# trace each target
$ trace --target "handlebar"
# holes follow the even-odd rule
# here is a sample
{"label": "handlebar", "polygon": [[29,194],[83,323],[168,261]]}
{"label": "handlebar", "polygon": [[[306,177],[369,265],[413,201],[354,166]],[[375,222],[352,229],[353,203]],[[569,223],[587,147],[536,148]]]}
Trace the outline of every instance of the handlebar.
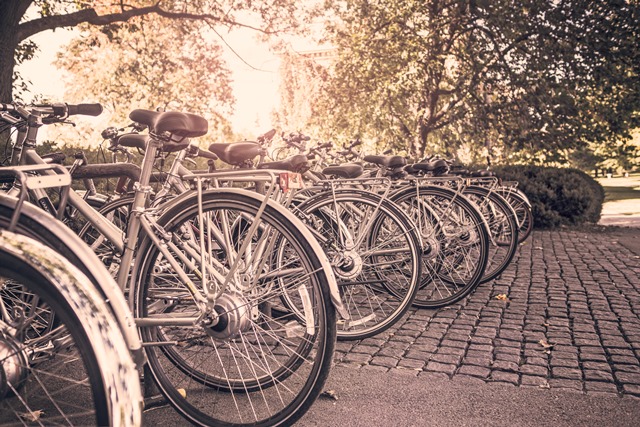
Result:
{"label": "handlebar", "polygon": [[23,106],[19,104],[14,104],[0,103],[0,111],[15,113],[23,119],[28,119],[30,115],[37,113],[52,116],[60,120],[63,120],[72,115],[80,115],[97,116],[101,114],[103,110],[102,105],[98,103],[84,104],[74,104],[58,103],[27,106]]}
{"label": "handlebar", "polygon": [[267,132],[257,137],[257,141],[260,143],[264,143],[272,140],[276,133],[276,129],[272,129]]}

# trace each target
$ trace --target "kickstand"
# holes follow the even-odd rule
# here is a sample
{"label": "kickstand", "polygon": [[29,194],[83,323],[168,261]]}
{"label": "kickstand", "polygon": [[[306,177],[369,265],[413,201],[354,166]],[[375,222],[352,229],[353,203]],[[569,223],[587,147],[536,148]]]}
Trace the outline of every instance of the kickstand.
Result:
{"label": "kickstand", "polygon": [[168,402],[164,396],[160,392],[160,391],[152,377],[148,364],[145,364],[143,368],[143,382],[144,404],[144,410],[163,406],[168,405]]}

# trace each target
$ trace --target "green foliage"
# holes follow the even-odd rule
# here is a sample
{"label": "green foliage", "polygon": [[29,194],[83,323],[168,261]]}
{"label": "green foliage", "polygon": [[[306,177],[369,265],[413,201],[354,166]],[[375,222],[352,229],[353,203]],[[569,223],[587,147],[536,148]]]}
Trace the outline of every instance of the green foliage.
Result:
{"label": "green foliage", "polygon": [[234,99],[230,84],[231,76],[226,63],[221,59],[222,50],[220,45],[207,36],[207,28],[200,22],[183,23],[154,16],[134,18],[126,23],[115,23],[104,27],[84,26],[82,36],[74,39],[64,52],[59,53],[56,66],[67,71],[66,87],[67,91],[66,98],[69,102],[87,100],[101,102],[112,114],[112,124],[127,124],[129,112],[137,108],[153,109],[158,108],[186,111],[202,115],[209,120],[210,134],[218,137],[230,134],[230,125],[227,118],[231,115]]}
{"label": "green foliage", "polygon": [[604,190],[598,182],[587,174],[577,169],[535,166],[501,166],[494,170],[503,181],[517,181],[519,189],[523,191],[531,201],[535,227],[550,228],[562,225],[574,225],[586,223],[595,223],[599,220],[604,199]]}
{"label": "green foliage", "polygon": [[[335,0],[335,10],[328,25],[327,40],[335,46],[337,58],[329,73],[332,78],[321,83],[321,96],[305,99],[313,105],[314,126],[328,130],[334,138],[360,136],[366,140],[379,141],[420,158],[427,154],[441,154],[449,158],[460,152],[491,152],[493,157],[510,162],[565,165],[575,160],[591,161],[584,151],[605,150],[629,139],[629,131],[639,126],[640,114],[640,8],[635,0],[593,2],[589,0],[553,1],[523,0],[463,1],[413,0],[383,1],[357,0],[343,1]],[[617,151],[626,157],[634,155],[626,151]]]}

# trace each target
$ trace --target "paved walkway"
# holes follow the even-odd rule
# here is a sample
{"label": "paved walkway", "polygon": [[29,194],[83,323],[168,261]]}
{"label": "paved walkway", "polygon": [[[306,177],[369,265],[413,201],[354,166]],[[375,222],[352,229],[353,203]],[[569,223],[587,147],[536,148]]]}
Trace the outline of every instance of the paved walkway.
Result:
{"label": "paved walkway", "polygon": [[[394,328],[378,336],[358,342],[338,342],[337,364],[358,368],[386,370],[405,369],[421,376],[470,376],[488,382],[502,382],[524,387],[571,389],[587,393],[592,392],[640,396],[640,250],[636,247],[634,253],[609,231],[536,231],[519,249],[512,264],[499,279],[481,286],[463,302],[440,310],[418,310],[412,312]],[[640,230],[622,230],[629,240],[640,239]]]}
{"label": "paved walkway", "polygon": [[[319,399],[299,422],[298,426],[478,426],[586,426],[601,425],[636,426],[640,417],[640,228],[596,227],[583,230],[534,231],[528,241],[521,245],[511,265],[499,279],[481,286],[464,301],[441,310],[412,310],[399,324],[378,336],[361,341],[337,343],[336,361],[325,390],[332,391]],[[164,407],[145,413],[145,425],[186,425],[172,409]]]}

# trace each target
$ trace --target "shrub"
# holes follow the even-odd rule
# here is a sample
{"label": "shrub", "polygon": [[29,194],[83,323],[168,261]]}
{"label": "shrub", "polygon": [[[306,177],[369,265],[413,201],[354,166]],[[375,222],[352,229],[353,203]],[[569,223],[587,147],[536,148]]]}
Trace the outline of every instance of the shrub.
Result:
{"label": "shrub", "polygon": [[528,197],[531,202],[534,219],[534,226],[542,228],[550,228],[562,225],[574,225],[588,222],[595,223],[599,220],[604,199],[604,190],[600,184],[587,174],[577,169],[533,166],[502,166],[495,169],[496,174],[505,181],[518,181],[518,186]]}

